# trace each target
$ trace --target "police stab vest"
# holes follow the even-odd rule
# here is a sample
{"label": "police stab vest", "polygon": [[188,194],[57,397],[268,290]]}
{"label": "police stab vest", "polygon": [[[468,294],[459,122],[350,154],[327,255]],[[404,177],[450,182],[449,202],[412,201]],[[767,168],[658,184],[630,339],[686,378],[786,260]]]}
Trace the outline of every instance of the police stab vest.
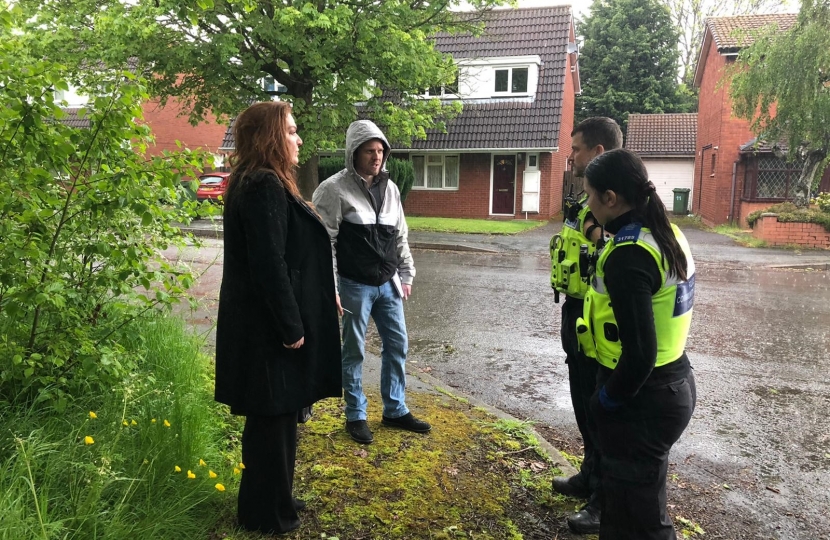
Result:
{"label": "police stab vest", "polygon": [[[586,269],[581,267],[588,257],[596,251],[596,245],[586,238],[584,234],[584,223],[589,210],[586,197],[574,202],[565,212],[565,219],[561,232],[551,238],[550,245],[551,269],[550,278],[552,288],[559,292],[578,299],[584,298],[589,288],[587,277]],[[580,257],[581,246],[586,246],[585,253]]]}
{"label": "police stab vest", "polygon": [[650,253],[657,263],[661,276],[661,288],[651,297],[657,344],[655,368],[676,361],[684,352],[692,317],[694,298],[695,268],[688,243],[682,232],[673,224],[672,229],[687,259],[687,281],[679,281],[673,274],[668,274],[661,250],[650,230],[637,223],[633,223],[622,228],[600,253],[590,288],[585,299],[583,318],[588,327],[579,337],[583,340],[592,338],[593,343],[589,343],[582,349],[596,349],[591,352],[600,364],[611,369],[615,368],[621,356],[622,347],[616,322],[604,281],[606,260],[617,246],[636,243]]}

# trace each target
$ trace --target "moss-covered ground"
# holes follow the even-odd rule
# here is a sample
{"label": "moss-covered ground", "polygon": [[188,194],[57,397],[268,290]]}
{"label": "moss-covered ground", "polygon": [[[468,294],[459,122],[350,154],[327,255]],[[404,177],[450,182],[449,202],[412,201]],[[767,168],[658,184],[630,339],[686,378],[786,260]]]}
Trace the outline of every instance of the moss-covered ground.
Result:
{"label": "moss-covered ground", "polygon": [[[416,434],[381,426],[379,400],[370,401],[369,422],[375,441],[368,446],[353,442],[345,432],[341,400],[333,399],[315,404],[313,419],[300,427],[294,494],[309,504],[301,514],[302,528],[279,538],[345,540],[372,539],[527,539],[578,538],[568,533],[564,518],[580,505],[578,501],[551,494],[550,481],[557,471],[523,422],[499,420],[461,400],[442,394],[412,393],[407,402],[416,415],[432,422],[431,434]],[[231,489],[220,511],[224,515],[212,538],[247,540],[262,537],[235,529],[235,489]]]}

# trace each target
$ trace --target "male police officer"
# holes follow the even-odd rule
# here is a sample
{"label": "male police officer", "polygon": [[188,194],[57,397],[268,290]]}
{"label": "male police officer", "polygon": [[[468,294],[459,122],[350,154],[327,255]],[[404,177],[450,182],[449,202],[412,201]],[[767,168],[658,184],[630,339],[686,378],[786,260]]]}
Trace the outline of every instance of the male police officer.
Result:
{"label": "male police officer", "polygon": [[[565,221],[561,233],[551,240],[552,271],[550,279],[558,302],[559,293],[565,294],[561,319],[561,339],[568,367],[571,397],[577,423],[584,442],[584,459],[579,473],[569,478],[554,478],[552,488],[561,494],[589,499],[583,509],[568,518],[569,527],[578,534],[595,534],[599,532],[600,512],[600,457],[592,420],[589,416],[589,400],[595,389],[598,363],[581,354],[576,336],[576,320],[583,314],[583,299],[589,287],[587,281],[587,256],[596,251],[597,245],[603,238],[603,230],[595,221],[583,197],[578,200],[571,199],[566,202]],[[569,159],[574,176],[582,177],[589,162],[602,152],[622,147],[622,133],[616,122],[608,117],[591,117],[579,123],[572,132],[572,152]]]}

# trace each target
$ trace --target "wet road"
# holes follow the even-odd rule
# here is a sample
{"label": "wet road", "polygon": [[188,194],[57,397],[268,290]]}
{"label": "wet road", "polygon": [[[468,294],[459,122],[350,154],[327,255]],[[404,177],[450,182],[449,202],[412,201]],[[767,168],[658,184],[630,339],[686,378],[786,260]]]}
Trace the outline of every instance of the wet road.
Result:
{"label": "wet road", "polygon": [[[692,422],[671,456],[680,474],[721,493],[721,504],[768,538],[813,539],[830,537],[830,277],[826,271],[786,270],[698,261],[695,313],[688,348],[698,384],[698,405]],[[576,434],[570,403],[566,367],[558,336],[559,316],[548,282],[548,258],[530,253],[472,254],[418,250],[415,254],[418,272],[413,294],[406,306],[412,362],[454,387],[517,416],[527,418]]]}

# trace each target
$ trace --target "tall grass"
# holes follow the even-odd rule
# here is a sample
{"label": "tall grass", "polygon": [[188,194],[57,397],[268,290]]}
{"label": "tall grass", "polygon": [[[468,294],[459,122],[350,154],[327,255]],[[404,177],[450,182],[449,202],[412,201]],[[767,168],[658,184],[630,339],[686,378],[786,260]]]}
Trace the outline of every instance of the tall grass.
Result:
{"label": "tall grass", "polygon": [[[106,393],[78,397],[61,415],[36,405],[24,411],[8,403],[0,406],[0,540],[61,539],[152,539],[205,538],[215,521],[213,510],[224,497],[230,496],[237,477],[233,470],[237,457],[221,455],[219,418],[212,400],[207,359],[200,353],[200,343],[185,331],[183,323],[177,319],[157,318],[139,324],[125,348],[142,354],[141,366],[123,385]],[[227,486],[227,491],[219,491],[216,485]]]}

